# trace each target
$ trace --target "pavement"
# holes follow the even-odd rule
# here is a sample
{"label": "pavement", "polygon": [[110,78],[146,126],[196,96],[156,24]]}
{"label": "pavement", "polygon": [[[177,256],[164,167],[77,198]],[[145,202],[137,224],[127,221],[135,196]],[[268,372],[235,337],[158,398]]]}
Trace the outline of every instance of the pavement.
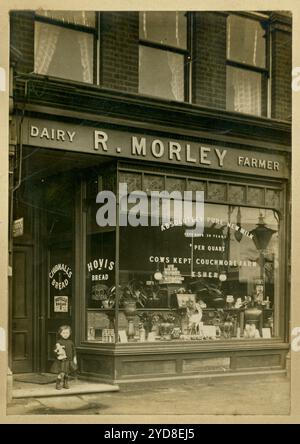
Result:
{"label": "pavement", "polygon": [[20,383],[21,387],[13,389],[13,398],[35,398],[48,397],[67,396],[92,393],[99,393],[117,391],[119,390],[119,386],[115,385],[104,384],[98,383],[91,383],[83,381],[74,381],[70,386],[69,390],[62,389],[58,391],[53,389],[53,384],[49,384],[41,386],[36,386],[36,384],[21,384]]}
{"label": "pavement", "polygon": [[214,378],[167,381],[139,382],[120,384],[119,391],[96,393],[79,393],[75,395],[26,398],[15,399],[7,406],[7,415],[118,415],[119,420],[121,415],[288,415],[290,411],[290,379],[284,374],[250,375]]}

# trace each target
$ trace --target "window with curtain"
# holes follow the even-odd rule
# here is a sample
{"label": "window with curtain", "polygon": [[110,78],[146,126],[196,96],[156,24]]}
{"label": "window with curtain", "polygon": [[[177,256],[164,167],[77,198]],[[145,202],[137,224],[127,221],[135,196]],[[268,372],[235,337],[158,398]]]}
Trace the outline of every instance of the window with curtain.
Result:
{"label": "window with curtain", "polygon": [[250,18],[231,14],[227,17],[227,109],[233,111],[260,116],[267,114],[267,90],[268,74],[267,51],[267,39],[268,35],[265,22]]}
{"label": "window with curtain", "polygon": [[139,52],[139,93],[183,102],[186,98],[187,65],[188,52],[187,25],[187,17],[185,12],[140,12],[139,23],[139,35],[140,39]]}
{"label": "window with curtain", "polygon": [[95,29],[96,24],[95,13],[91,11],[40,11],[36,13],[35,24],[34,68],[36,73],[46,75],[77,81],[88,83],[93,83],[94,61],[93,62],[94,51]]}

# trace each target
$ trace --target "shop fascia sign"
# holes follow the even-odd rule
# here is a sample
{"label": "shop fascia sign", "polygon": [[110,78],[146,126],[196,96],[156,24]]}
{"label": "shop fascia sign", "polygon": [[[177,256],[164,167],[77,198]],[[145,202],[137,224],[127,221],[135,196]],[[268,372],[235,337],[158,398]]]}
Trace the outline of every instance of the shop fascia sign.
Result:
{"label": "shop fascia sign", "polygon": [[209,168],[280,177],[288,177],[288,172],[285,163],[285,159],[282,155],[257,151],[210,145],[192,141],[141,134],[111,129],[96,128],[87,126],[70,124],[37,119],[27,119],[24,124],[28,126],[28,130],[24,132],[24,143],[29,145],[49,148],[66,150],[125,158],[145,160],[183,165],[198,166]]}

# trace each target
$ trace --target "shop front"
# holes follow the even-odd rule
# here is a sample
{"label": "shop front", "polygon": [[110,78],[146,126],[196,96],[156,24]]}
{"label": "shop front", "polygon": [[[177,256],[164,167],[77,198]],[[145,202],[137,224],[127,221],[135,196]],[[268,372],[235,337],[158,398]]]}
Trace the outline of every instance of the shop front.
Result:
{"label": "shop front", "polygon": [[[16,217],[21,218],[26,205],[31,207],[26,223],[31,225],[35,245],[15,239],[15,265],[21,269],[25,257],[29,265],[32,256],[32,280],[27,281],[32,293],[33,355],[38,362],[35,367],[47,371],[51,365],[57,328],[62,324],[71,324],[78,354],[79,372],[82,377],[113,382],[131,381],[144,379],[190,377],[197,375],[230,374],[237,372],[284,371],[287,351],[289,226],[288,203],[288,160],[283,150],[249,149],[248,143],[230,143],[192,135],[109,124],[78,124],[73,121],[25,117],[23,121],[24,168],[27,180],[16,207]],[[21,344],[16,333],[13,339],[20,356]],[[20,360],[15,359],[15,371],[21,371]],[[12,322],[18,322],[18,316],[13,315]]]}

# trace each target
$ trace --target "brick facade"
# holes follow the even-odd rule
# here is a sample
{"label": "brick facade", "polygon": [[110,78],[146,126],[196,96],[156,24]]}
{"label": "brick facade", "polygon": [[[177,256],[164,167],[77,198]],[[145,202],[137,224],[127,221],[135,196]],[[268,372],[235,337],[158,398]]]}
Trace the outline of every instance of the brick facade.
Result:
{"label": "brick facade", "polygon": [[290,26],[286,23],[288,19],[284,21],[275,14],[272,16],[271,31],[271,50],[272,54],[271,73],[271,117],[274,118],[284,120],[291,120],[292,109],[291,98],[292,66],[292,35],[290,30]]}
{"label": "brick facade", "polygon": [[11,15],[10,38],[10,46],[20,54],[20,58],[18,61],[16,68],[18,72],[29,73],[34,71],[34,13],[29,11],[21,11],[17,12],[12,12]]}
{"label": "brick facade", "polygon": [[[192,103],[206,107],[221,109],[226,109],[226,14],[221,12],[194,12],[193,17],[193,36],[191,60],[192,76]],[[101,39],[100,44],[100,83],[102,87],[137,93],[139,80],[139,12],[103,12],[100,16]],[[274,12],[270,17],[271,25],[271,50],[272,54],[271,71],[271,118],[286,120],[291,120],[291,77],[292,63],[291,54],[292,48],[290,18]],[[16,67],[17,72],[29,73],[34,71],[34,13],[29,11],[19,11],[11,13],[11,43],[13,56],[17,53],[21,56]]]}
{"label": "brick facade", "polygon": [[193,91],[192,98],[193,103],[222,109],[226,108],[226,14],[209,12],[205,13],[201,12],[194,15],[193,32],[192,76]]}
{"label": "brick facade", "polygon": [[111,88],[131,92],[138,92],[139,58],[139,49],[138,45],[139,39],[139,14],[136,12],[116,12],[112,13],[101,13],[101,63],[100,82],[103,87]]}

